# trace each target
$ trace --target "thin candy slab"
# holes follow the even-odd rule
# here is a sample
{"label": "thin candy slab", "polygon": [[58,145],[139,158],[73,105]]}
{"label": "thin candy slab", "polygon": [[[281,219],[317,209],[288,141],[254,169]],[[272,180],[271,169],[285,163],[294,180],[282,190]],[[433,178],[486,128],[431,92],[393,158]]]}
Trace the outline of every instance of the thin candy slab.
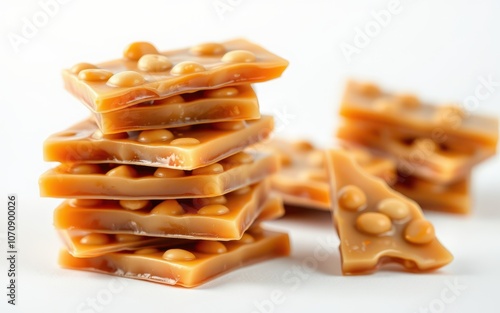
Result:
{"label": "thin candy slab", "polygon": [[44,173],[39,180],[41,196],[51,197],[99,199],[161,199],[211,197],[222,195],[247,185],[260,181],[278,170],[279,166],[278,156],[267,153],[259,153],[248,149],[248,152],[241,152],[213,164],[191,171],[128,165],[100,164],[62,164]]}
{"label": "thin candy slab", "polygon": [[251,229],[238,240],[222,242],[218,241],[209,241],[189,240],[175,247],[170,246],[164,247],[160,246],[133,251],[115,252],[92,258],[76,258],[66,251],[61,251],[59,258],[59,264],[66,268],[103,273],[171,285],[187,287],[194,287],[228,271],[256,261],[287,255],[290,253],[290,244],[287,234],[268,231],[260,229]]}
{"label": "thin candy slab", "polygon": [[101,131],[105,134],[162,128],[169,128],[208,123],[256,119],[260,117],[258,100],[250,85],[239,85],[212,90],[200,91],[192,93],[177,95],[160,100],[146,102],[122,109],[104,113],[94,113],[93,115]]}
{"label": "thin candy slab", "polygon": [[80,63],[62,72],[66,89],[79,99],[94,112],[107,112],[120,109],[146,101],[163,99],[178,94],[218,88],[230,85],[255,83],[269,80],[279,77],[288,65],[287,61],[273,54],[259,46],[243,39],[238,39],[220,43],[206,43],[184,49],[160,52],[152,44],[145,42],[134,42],[125,49],[122,58],[99,64]]}
{"label": "thin candy slab", "polygon": [[54,210],[54,224],[56,228],[60,229],[119,234],[130,234],[171,238],[220,240],[232,240],[239,239],[243,233],[253,222],[262,211],[270,190],[268,180],[248,187],[244,187],[223,196],[207,198],[167,200],[161,201],[137,200],[122,200],[118,201],[108,200],[67,200]]}
{"label": "thin candy slab", "polygon": [[51,135],[44,143],[44,157],[46,161],[55,161],[63,163],[79,162],[94,163],[110,163],[172,168],[182,170],[190,170],[217,162],[231,155],[241,151],[253,144],[267,138],[274,127],[273,116],[262,116],[259,120],[196,125],[183,128],[163,129],[124,133],[106,136],[98,128],[95,122],[91,119],[85,120],[61,132]]}
{"label": "thin candy slab", "polygon": [[458,105],[436,105],[422,102],[415,95],[391,93],[383,91],[375,84],[350,81],[346,87],[340,110],[340,115],[347,118],[375,122],[385,126],[399,127],[420,133],[422,137],[428,137],[442,133],[448,136],[457,138],[463,142],[475,142],[486,149],[495,151],[498,140],[498,119],[490,116],[482,116],[468,112]]}
{"label": "thin candy slab", "polygon": [[[180,239],[156,237],[151,237],[129,234],[116,234],[96,233],[87,231],[75,230],[70,231],[61,229],[58,232],[65,245],[67,250],[72,256],[80,258],[85,257],[94,257],[113,252],[124,251],[133,251],[146,248],[150,248],[158,245],[165,246],[169,246],[178,245],[182,243],[186,243],[186,239]],[[281,198],[275,196],[271,196],[266,200],[262,211],[252,225],[257,225],[263,221],[276,219],[284,215],[284,208]]]}
{"label": "thin candy slab", "polygon": [[420,133],[404,128],[397,128],[380,125],[369,121],[357,121],[346,119],[339,128],[337,133],[338,137],[344,140],[360,144],[383,153],[397,163],[398,170],[407,176],[415,176],[435,183],[450,184],[464,179],[473,167],[493,155],[493,150],[486,149],[475,142],[460,140],[449,136],[445,141],[436,140],[431,137],[425,137]]}

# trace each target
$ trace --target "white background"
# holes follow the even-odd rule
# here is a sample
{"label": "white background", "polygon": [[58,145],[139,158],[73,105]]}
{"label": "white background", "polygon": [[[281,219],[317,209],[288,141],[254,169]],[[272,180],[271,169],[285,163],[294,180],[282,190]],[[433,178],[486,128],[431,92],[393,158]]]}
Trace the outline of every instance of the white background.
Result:
{"label": "white background", "polygon": [[[6,304],[6,260],[2,252],[0,276],[0,312],[80,312],[107,312],[202,311],[263,312],[319,311],[338,312],[356,311],[387,312],[499,312],[498,289],[500,250],[500,212],[497,195],[500,190],[500,163],[497,157],[480,166],[474,173],[474,214],[465,217],[429,213],[441,240],[455,254],[455,262],[433,274],[417,275],[387,269],[370,276],[346,277],[340,276],[338,245],[328,214],[296,214],[269,224],[272,228],[289,231],[293,245],[291,257],[250,266],[214,280],[200,288],[190,290],[73,271],[60,270],[55,261],[60,245],[52,227],[52,210],[60,200],[38,198],[37,177],[51,165],[42,161],[42,143],[45,137],[70,125],[88,115],[86,108],[62,89],[61,70],[81,61],[96,62],[118,57],[127,43],[139,40],[152,41],[160,50],[188,46],[199,42],[224,40],[236,37],[247,37],[289,60],[291,64],[281,79],[257,85],[262,111],[277,115],[278,135],[296,138],[305,137],[327,145],[337,124],[336,113],[344,82],[349,77],[375,81],[392,90],[416,92],[424,99],[436,102],[462,101],[473,95],[481,77],[500,81],[500,1],[459,1],[401,0],[401,10],[348,62],[339,48],[342,42],[352,44],[358,26],[362,30],[375,19],[369,13],[387,8],[389,1],[267,1],[263,0],[181,1],[95,1],[72,0],[58,6],[57,11],[16,51],[8,36],[20,35],[24,23],[43,11],[38,1],[0,0],[0,19],[1,165],[1,251],[5,251],[6,194],[14,191],[19,196],[19,275],[18,306],[14,308]],[[292,269],[306,270],[304,263],[320,245],[321,240],[330,240],[329,258],[302,276],[290,275]],[[478,104],[476,112],[500,116],[500,87],[496,87],[490,96]],[[87,300],[109,292],[109,283],[127,284],[94,311],[85,305]],[[440,297],[453,295],[447,286],[454,282],[466,287],[445,304]],[[214,4],[229,3],[231,9],[219,15]],[[279,303],[270,304],[273,292],[282,294]]]}

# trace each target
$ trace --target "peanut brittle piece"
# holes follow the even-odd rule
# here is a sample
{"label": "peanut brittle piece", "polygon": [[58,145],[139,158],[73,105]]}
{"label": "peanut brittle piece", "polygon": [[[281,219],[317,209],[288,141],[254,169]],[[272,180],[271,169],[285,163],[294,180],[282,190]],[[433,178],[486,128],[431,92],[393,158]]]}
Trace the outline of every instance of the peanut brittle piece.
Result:
{"label": "peanut brittle piece", "polygon": [[256,261],[288,255],[290,251],[289,239],[287,234],[267,231],[260,228],[253,228],[248,231],[238,240],[222,242],[218,241],[188,240],[176,246],[158,246],[132,251],[113,252],[100,256],[89,258],[76,258],[66,251],[61,251],[59,258],[59,264],[65,268],[95,272],[171,285],[187,287],[195,287],[209,280],[230,270]]}
{"label": "peanut brittle piece", "polygon": [[465,110],[460,105],[435,105],[424,103],[413,94],[400,94],[384,92],[375,84],[351,81],[347,84],[341,104],[340,115],[347,118],[362,121],[369,121],[377,123],[381,126],[398,127],[420,134],[420,137],[443,136],[442,134],[462,142],[473,142],[494,154],[498,140],[498,118],[473,114]]}
{"label": "peanut brittle piece", "polygon": [[434,270],[451,262],[453,257],[436,238],[434,227],[424,216],[418,204],[389,188],[383,180],[366,174],[347,153],[339,150],[332,150],[327,152],[332,191],[333,220],[340,238],[340,249],[342,261],[342,272],[346,275],[363,274],[375,271],[384,263],[400,263],[407,271],[420,272]]}
{"label": "peanut brittle piece", "polygon": [[[106,254],[112,252],[125,251],[123,250],[132,251],[152,247],[160,245],[164,246],[177,245],[181,243],[185,243],[188,239],[182,239],[155,237],[151,237],[129,234],[116,234],[96,233],[87,231],[75,230],[70,231],[61,229],[58,232],[65,245],[67,250],[72,256],[80,258],[85,257],[94,257]],[[284,215],[284,209],[282,201],[278,196],[271,196],[266,200],[262,211],[253,224],[256,225],[263,221],[276,219]]]}
{"label": "peanut brittle piece", "polygon": [[199,91],[191,93],[178,95],[159,100],[146,102],[122,109],[104,113],[94,113],[93,115],[101,131],[105,134],[163,128],[169,128],[208,123],[256,119],[260,118],[259,104],[255,93],[250,85],[240,85],[211,90]]}
{"label": "peanut brittle piece", "polygon": [[132,132],[109,135],[103,135],[92,118],[85,120],[64,131],[51,135],[44,143],[44,157],[46,161],[55,161],[63,163],[79,162],[92,163],[110,163],[172,168],[182,170],[191,170],[214,163],[243,150],[247,147],[268,137],[274,126],[273,118],[269,116],[263,116],[257,120],[195,125],[182,128],[147,130],[140,132]]}
{"label": "peanut brittle piece", "polygon": [[98,64],[80,63],[75,65],[70,69],[63,71],[63,77],[66,89],[79,99],[94,112],[107,112],[120,109],[146,101],[163,99],[177,94],[193,92],[200,90],[213,89],[238,84],[246,84],[266,81],[279,77],[288,65],[287,61],[273,54],[259,46],[243,39],[238,39],[220,43],[206,43],[183,49],[160,52],[151,43],[143,42],[135,42],[129,45],[125,50],[122,58]]}
{"label": "peanut brittle piece", "polygon": [[417,132],[401,127],[390,127],[367,121],[357,121],[345,119],[337,133],[338,137],[349,142],[353,142],[378,151],[393,159],[397,164],[398,171],[403,173],[407,176],[416,176],[435,183],[444,184],[450,184],[464,179],[475,165],[492,156],[492,150],[488,150],[474,142],[466,142],[448,136],[446,140],[440,140],[434,136],[426,137]]}
{"label": "peanut brittle piece", "polygon": [[278,170],[279,166],[278,156],[267,153],[260,153],[250,150],[246,152],[241,152],[224,159],[216,163],[190,171],[129,165],[101,164],[62,164],[44,173],[39,179],[40,191],[41,195],[45,197],[117,199],[161,199],[211,197],[222,195],[247,185],[260,181]]}
{"label": "peanut brittle piece", "polygon": [[260,183],[244,187],[222,196],[206,198],[186,199],[171,199],[162,201],[140,200],[110,200],[78,199],[64,201],[54,212],[54,224],[57,229],[78,230],[93,232],[119,234],[131,234],[158,237],[193,239],[220,240],[232,240],[239,239],[243,233],[253,222],[261,212],[266,201],[270,189],[268,180]]}

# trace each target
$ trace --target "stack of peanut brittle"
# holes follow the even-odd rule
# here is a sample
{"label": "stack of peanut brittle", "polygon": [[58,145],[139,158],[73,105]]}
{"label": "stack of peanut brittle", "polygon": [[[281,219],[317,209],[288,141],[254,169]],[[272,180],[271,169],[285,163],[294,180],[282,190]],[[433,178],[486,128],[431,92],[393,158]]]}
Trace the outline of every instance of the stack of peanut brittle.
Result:
{"label": "stack of peanut brittle", "polygon": [[262,221],[277,218],[284,212],[280,197],[269,195],[270,183],[269,176],[279,169],[279,161],[276,155],[248,148],[267,138],[273,130],[273,117],[260,115],[258,101],[251,84],[279,77],[288,65],[287,61],[248,41],[235,40],[222,43],[205,43],[185,49],[160,52],[149,42],[134,42],[126,48],[122,58],[98,64],[80,63],[63,72],[66,89],[85,104],[91,110],[91,116],[61,132],[51,135],[44,143],[44,160],[61,163],[40,177],[41,196],[67,198],[54,212],[54,223],[66,246],[60,255],[59,262],[64,267],[98,272],[186,287],[196,286],[235,267],[261,259],[289,254],[289,242],[286,234],[267,231],[258,225]]}

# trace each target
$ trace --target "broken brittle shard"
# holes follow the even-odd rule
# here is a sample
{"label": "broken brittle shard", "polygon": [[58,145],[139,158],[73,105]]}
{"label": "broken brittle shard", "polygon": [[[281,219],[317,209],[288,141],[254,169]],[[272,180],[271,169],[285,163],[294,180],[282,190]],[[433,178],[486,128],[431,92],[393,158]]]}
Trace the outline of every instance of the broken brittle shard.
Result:
{"label": "broken brittle shard", "polygon": [[437,239],[433,225],[426,219],[417,203],[394,191],[382,180],[366,174],[347,153],[339,150],[330,150],[327,155],[332,192],[332,198],[333,220],[341,241],[340,248],[342,263],[342,272],[346,275],[363,274],[376,271],[380,266],[386,263],[399,263],[408,271],[419,272],[435,270],[451,262],[453,258],[451,254]]}

